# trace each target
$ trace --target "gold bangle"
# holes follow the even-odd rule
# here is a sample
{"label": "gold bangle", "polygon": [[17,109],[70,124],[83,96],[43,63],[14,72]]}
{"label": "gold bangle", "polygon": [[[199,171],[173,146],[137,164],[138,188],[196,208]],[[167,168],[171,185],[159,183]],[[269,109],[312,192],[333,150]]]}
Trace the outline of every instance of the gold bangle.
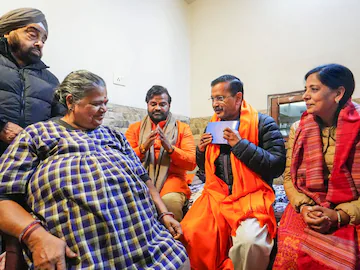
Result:
{"label": "gold bangle", "polygon": [[171,212],[164,212],[159,215],[158,220],[161,221],[161,220],[164,216],[169,215],[173,217],[174,219],[174,214]]}
{"label": "gold bangle", "polygon": [[337,225],[338,229],[341,227],[341,223],[342,221],[341,216],[338,210],[337,212],[336,210],[338,219]]}
{"label": "gold bangle", "polygon": [[145,148],[143,144],[142,143],[139,147],[139,150],[141,154],[145,154],[146,152]]}

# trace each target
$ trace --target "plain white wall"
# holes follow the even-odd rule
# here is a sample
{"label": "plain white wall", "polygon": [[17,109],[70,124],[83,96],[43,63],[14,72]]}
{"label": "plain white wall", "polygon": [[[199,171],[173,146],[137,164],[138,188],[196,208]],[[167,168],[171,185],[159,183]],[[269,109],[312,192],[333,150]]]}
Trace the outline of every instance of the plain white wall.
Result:
{"label": "plain white wall", "polygon": [[[18,0],[16,1],[2,1],[0,15],[12,9],[22,7],[34,7],[43,11],[49,24],[49,37],[44,49],[44,62],[50,66],[50,70],[61,80],[71,71],[79,69],[87,69],[103,77],[107,84],[110,102],[118,104],[142,108],[146,108],[145,99],[146,91],[154,84],[159,84],[167,87],[173,99],[171,110],[175,113],[190,117],[190,61],[189,6],[184,0],[105,0],[101,1],[91,0],[65,0],[59,1],[37,0]],[[126,87],[113,85],[113,72],[125,77]]]}
{"label": "plain white wall", "polygon": [[[245,99],[258,109],[267,109],[267,95],[304,89],[303,75],[310,69],[320,64],[335,62],[348,66],[353,72],[356,80],[360,75],[360,63],[357,59],[360,45],[360,17],[357,13],[360,9],[360,1],[356,0],[220,0],[197,0],[189,5],[183,0],[83,0],[74,1],[18,0],[4,2],[1,6],[1,14],[18,7],[29,6],[41,9],[46,15],[50,29],[49,38],[45,47],[43,61],[51,66],[51,70],[61,81],[70,71],[78,69],[88,69],[102,76],[107,82],[110,101],[117,104],[146,108],[144,97],[147,90],[154,84],[161,84],[168,88],[173,98],[172,111],[177,114],[194,117],[210,116],[213,112],[209,101],[211,80],[223,74],[228,73],[239,76],[245,85]],[[125,76],[126,87],[113,85],[113,73]],[[360,97],[360,91],[356,90],[353,97]]]}
{"label": "plain white wall", "polygon": [[[360,0],[303,0],[299,1],[291,0],[197,0],[190,5],[191,19],[191,117],[208,116],[214,114],[209,100],[210,92],[210,82],[218,76],[229,73],[239,77],[244,82],[245,99],[257,109],[267,109],[267,95],[302,90],[304,86],[303,78],[307,71],[318,65],[333,62],[345,65],[351,69],[356,79],[360,82],[360,63],[359,59],[360,37]],[[360,97],[360,90],[355,90],[354,97]]]}

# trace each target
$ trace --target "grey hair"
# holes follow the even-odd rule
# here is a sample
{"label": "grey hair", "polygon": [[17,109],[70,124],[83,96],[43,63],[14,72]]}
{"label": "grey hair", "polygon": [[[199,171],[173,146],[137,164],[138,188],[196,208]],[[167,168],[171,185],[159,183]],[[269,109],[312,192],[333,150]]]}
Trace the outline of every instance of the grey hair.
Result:
{"label": "grey hair", "polygon": [[75,104],[85,97],[93,90],[98,87],[106,87],[105,81],[99,76],[93,73],[86,70],[79,70],[70,73],[56,89],[55,94],[55,98],[62,104],[67,107],[66,101],[66,97],[71,94],[73,98],[73,104]]}

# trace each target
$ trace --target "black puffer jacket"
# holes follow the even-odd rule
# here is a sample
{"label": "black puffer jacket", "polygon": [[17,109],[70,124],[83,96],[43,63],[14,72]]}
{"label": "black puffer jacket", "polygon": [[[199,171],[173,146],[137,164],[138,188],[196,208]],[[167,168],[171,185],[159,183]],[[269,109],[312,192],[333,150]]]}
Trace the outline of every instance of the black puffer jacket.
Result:
{"label": "black puffer jacket", "polygon": [[[231,191],[233,179],[230,161],[230,151],[249,168],[256,173],[271,186],[274,179],[282,174],[285,168],[286,158],[286,153],[283,138],[276,123],[275,122],[272,117],[259,113],[259,122],[258,126],[259,134],[258,138],[260,142],[258,146],[245,139],[240,140],[232,149],[229,145],[220,145],[220,154],[215,163],[216,169],[215,174],[221,179],[228,184],[230,192]],[[197,164],[200,169],[204,171],[205,154],[197,148],[196,157]]]}
{"label": "black puffer jacket", "polygon": [[[1,37],[0,40],[0,122],[1,130],[6,122],[12,122],[22,127],[41,121],[47,120],[54,116],[62,115],[64,112],[64,107],[54,100],[54,89],[59,83],[57,79],[51,72],[47,70],[48,66],[41,62],[20,68],[9,51],[6,38]],[[0,153],[1,155],[8,145],[0,140]]]}

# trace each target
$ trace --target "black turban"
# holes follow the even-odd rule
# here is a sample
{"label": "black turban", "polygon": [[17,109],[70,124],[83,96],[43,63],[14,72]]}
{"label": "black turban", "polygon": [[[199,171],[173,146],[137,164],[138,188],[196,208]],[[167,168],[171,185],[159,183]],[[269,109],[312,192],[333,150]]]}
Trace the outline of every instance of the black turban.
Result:
{"label": "black turban", "polygon": [[32,8],[20,8],[11,11],[7,13],[0,17],[0,36],[3,36],[11,31],[25,26],[32,23],[42,23],[44,26],[47,33],[48,33],[48,26],[46,21],[45,16],[40,10]]}

